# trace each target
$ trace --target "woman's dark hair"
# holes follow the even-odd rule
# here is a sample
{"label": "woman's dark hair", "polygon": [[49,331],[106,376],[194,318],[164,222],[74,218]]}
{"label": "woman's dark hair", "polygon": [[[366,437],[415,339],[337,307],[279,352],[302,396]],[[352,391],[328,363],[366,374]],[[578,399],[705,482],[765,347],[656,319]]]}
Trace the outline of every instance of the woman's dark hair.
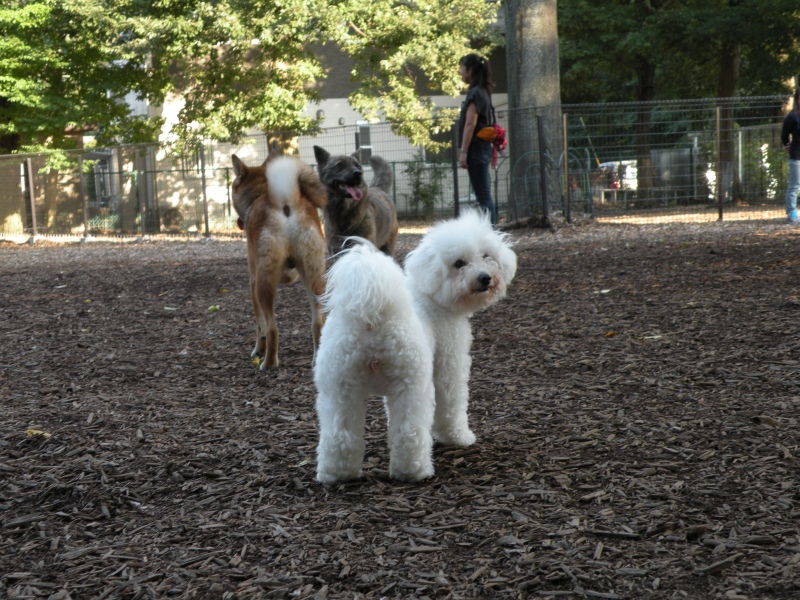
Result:
{"label": "woman's dark hair", "polygon": [[794,93],[793,96],[794,102],[794,106],[795,110],[796,110],[800,109],[800,88],[796,88]]}
{"label": "woman's dark hair", "polygon": [[487,59],[475,53],[471,53],[464,56],[459,60],[459,64],[463,65],[471,71],[471,78],[470,87],[481,86],[490,94],[495,85],[491,77],[491,69]]}

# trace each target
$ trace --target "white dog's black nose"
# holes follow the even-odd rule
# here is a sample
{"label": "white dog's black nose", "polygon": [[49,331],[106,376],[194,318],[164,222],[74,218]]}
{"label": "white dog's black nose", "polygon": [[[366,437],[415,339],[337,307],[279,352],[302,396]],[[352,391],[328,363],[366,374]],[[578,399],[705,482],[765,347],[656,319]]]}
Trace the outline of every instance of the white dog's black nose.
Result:
{"label": "white dog's black nose", "polygon": [[492,280],[492,276],[486,273],[481,273],[478,277],[478,282],[482,291],[487,290],[491,284]]}

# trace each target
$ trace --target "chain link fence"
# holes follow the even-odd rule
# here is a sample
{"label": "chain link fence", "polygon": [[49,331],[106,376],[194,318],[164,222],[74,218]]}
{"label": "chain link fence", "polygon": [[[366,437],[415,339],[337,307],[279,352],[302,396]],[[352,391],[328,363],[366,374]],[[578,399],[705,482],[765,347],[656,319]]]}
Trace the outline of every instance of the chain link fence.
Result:
{"label": "chain link fence", "polygon": [[[492,174],[494,195],[501,223],[531,218],[552,224],[554,220],[594,219],[598,221],[643,223],[674,220],[760,219],[782,217],[788,167],[780,145],[780,126],[788,106],[785,96],[646,103],[563,105],[561,115],[535,108],[498,112],[498,122],[506,128],[510,146]],[[264,161],[271,146],[296,155],[309,164],[315,164],[313,145],[321,146],[332,154],[354,154],[359,157],[370,180],[369,156],[376,153],[389,163],[394,175],[392,194],[400,219],[430,219],[452,216],[458,208],[475,204],[466,173],[455,165],[454,130],[435,133],[442,149],[430,152],[393,133],[389,123],[366,123],[330,128],[313,136],[284,133],[251,136],[239,145],[209,142],[190,156],[173,157],[155,144],[64,152],[57,155],[0,155],[0,236],[72,235],[238,234],[230,194],[232,153],[253,166]]]}
{"label": "chain link fence", "polygon": [[669,220],[757,219],[783,217],[788,166],[780,141],[781,124],[789,106],[787,97],[755,97],[639,104],[591,105],[567,105],[562,108],[567,152],[560,155],[558,163],[563,193],[560,207],[565,214],[586,215],[605,222],[651,222]]}

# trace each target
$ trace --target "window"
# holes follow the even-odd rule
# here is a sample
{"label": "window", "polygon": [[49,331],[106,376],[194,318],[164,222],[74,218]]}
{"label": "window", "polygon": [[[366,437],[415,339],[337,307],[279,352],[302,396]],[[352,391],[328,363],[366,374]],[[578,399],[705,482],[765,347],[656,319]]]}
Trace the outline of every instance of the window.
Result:
{"label": "window", "polygon": [[355,136],[356,154],[359,161],[362,165],[367,164],[372,152],[370,126],[369,122],[365,121],[356,121],[357,127]]}

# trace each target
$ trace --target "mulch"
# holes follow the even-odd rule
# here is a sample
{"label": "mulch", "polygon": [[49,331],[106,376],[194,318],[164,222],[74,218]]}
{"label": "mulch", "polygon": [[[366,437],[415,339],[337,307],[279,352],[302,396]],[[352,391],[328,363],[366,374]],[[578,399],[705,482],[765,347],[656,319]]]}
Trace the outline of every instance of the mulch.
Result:
{"label": "mulch", "polygon": [[[262,373],[249,358],[255,329],[249,297],[244,244],[238,240],[66,244],[0,245],[0,598],[554,598],[800,598],[800,506],[798,450],[800,278],[799,231],[773,222],[645,227],[586,226],[512,232],[520,267],[506,300],[488,312],[475,315],[470,419],[479,442],[467,449],[435,447],[435,478],[413,486],[388,479],[383,410],[377,398],[369,408],[364,480],[330,488],[314,481],[316,433],[309,309],[300,285],[279,291],[280,367]],[[418,235],[404,234],[400,241],[400,256],[417,244]]]}

